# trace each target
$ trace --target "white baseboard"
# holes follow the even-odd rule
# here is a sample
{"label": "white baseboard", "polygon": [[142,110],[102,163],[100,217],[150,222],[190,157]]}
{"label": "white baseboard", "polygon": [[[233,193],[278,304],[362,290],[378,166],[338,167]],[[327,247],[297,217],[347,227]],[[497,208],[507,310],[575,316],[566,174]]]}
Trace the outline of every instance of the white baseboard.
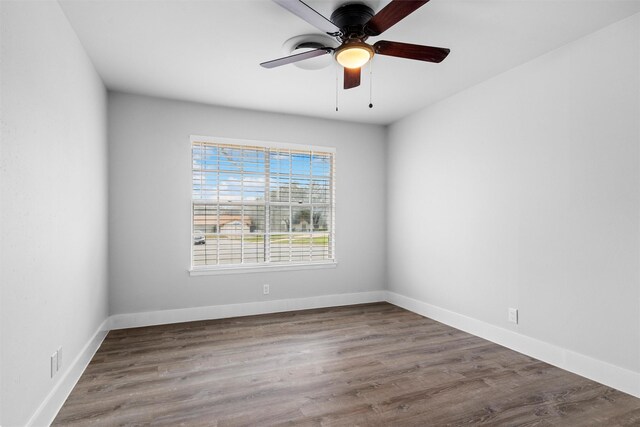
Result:
{"label": "white baseboard", "polygon": [[387,301],[393,304],[413,312],[461,330],[558,367],[640,398],[640,373],[616,366],[606,362],[545,342],[454,312],[408,297],[387,290]]}
{"label": "white baseboard", "polygon": [[26,426],[48,426],[52,422],[107,334],[109,330],[202,320],[215,319],[338,306],[385,301],[411,311],[540,360],[630,394],[640,398],[640,373],[628,370],[530,337],[405,296],[389,291],[371,291],[367,292],[330,295],[302,298],[222,305],[113,315],[106,319],[73,362],[65,374],[55,386],[30,419]]}
{"label": "white baseboard", "polygon": [[64,374],[59,380],[26,424],[29,427],[49,426],[68,397],[108,333],[108,319],[105,319],[91,338],[72,362]]}
{"label": "white baseboard", "polygon": [[385,301],[387,296],[386,291],[371,291],[356,293],[325,295],[312,297],[264,301],[178,309],[112,315],[109,320],[109,329],[119,329],[203,320],[217,319],[253,315],[318,308],[340,306],[365,303]]}

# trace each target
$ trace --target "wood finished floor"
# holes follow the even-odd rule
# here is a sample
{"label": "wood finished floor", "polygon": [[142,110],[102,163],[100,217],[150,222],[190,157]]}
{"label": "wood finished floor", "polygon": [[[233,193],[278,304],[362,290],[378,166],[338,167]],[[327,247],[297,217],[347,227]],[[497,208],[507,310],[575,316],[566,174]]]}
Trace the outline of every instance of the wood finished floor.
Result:
{"label": "wood finished floor", "polygon": [[640,426],[640,399],[636,398],[389,304],[372,304],[111,331],[96,354],[54,421],[54,425],[75,426],[157,425],[162,426],[260,426],[283,425],[310,426],[466,426],[481,425],[532,426]]}

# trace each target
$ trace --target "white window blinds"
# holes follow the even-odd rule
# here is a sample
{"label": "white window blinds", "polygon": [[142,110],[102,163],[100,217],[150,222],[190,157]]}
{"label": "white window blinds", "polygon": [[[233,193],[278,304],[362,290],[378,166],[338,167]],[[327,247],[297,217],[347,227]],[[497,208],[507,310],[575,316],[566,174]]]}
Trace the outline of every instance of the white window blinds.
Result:
{"label": "white window blinds", "polygon": [[334,260],[335,238],[334,234],[335,216],[334,153],[330,151],[296,149],[208,142],[192,140],[192,267],[197,268],[217,266],[320,263]]}

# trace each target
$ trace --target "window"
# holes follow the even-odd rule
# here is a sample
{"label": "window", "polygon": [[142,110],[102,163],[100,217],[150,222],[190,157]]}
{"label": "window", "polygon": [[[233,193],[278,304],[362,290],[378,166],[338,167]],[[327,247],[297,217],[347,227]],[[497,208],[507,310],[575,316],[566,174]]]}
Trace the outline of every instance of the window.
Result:
{"label": "window", "polygon": [[334,190],[335,151],[330,148],[251,142],[246,143],[201,137],[192,137],[192,271],[201,270],[242,267],[259,267],[335,263],[334,217],[335,203]]}

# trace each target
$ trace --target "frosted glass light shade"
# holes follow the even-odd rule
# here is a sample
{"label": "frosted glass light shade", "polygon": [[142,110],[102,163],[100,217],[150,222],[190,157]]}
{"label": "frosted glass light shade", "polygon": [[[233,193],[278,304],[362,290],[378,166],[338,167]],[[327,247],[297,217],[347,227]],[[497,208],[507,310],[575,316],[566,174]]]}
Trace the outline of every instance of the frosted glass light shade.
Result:
{"label": "frosted glass light shade", "polygon": [[346,68],[360,68],[370,61],[373,56],[373,49],[369,46],[363,43],[364,44],[344,45],[342,49],[339,48],[336,52],[335,57],[336,61],[342,66]]}

